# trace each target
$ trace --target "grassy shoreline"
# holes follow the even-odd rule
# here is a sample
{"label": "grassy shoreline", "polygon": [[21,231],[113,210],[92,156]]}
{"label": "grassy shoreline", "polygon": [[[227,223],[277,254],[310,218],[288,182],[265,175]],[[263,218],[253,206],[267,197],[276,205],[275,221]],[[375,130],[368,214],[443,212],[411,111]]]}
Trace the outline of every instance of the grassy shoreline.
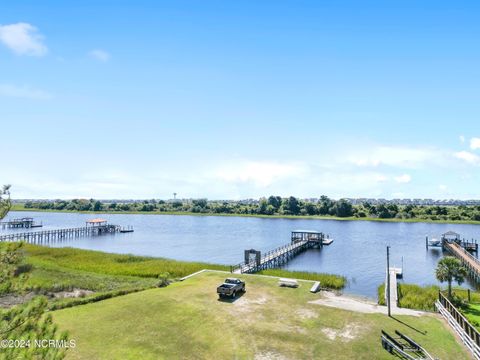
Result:
{"label": "grassy shoreline", "polygon": [[340,217],[330,216],[308,215],[273,215],[251,214],[238,214],[206,213],[178,212],[168,211],[164,212],[154,211],[150,212],[144,211],[115,211],[103,210],[98,212],[90,211],[64,210],[40,209],[26,208],[21,204],[13,204],[11,211],[49,212],[64,213],[98,214],[120,214],[143,215],[167,215],[190,216],[202,216],[235,217],[265,218],[282,219],[320,220],[349,221],[369,221],[376,222],[399,223],[423,223],[452,224],[480,225],[480,221],[468,220],[436,220],[415,218],[409,219],[404,219],[390,218],[386,219],[370,217]]}
{"label": "grassy shoreline", "polygon": [[[84,304],[148,289],[166,285],[170,282],[176,282],[185,276],[206,269],[229,272],[224,277],[229,276],[230,266],[199,262],[180,261],[164,258],[110,253],[65,247],[61,248],[53,248],[30,244],[24,244],[23,251],[25,257],[22,267],[26,276],[23,280],[19,278],[18,287],[12,293],[20,297],[28,293],[33,293],[39,295],[46,295],[50,297],[50,309],[56,309]],[[346,284],[346,278],[334,274],[295,272],[277,269],[280,273],[269,273],[269,275],[295,278],[300,279],[321,281],[323,286],[332,290],[341,290]],[[84,293],[83,297],[67,298],[58,298],[54,297],[56,293],[73,291],[76,289]],[[0,292],[0,300],[11,293],[7,292]]]}
{"label": "grassy shoreline", "polygon": [[444,323],[435,316],[399,316],[394,319],[381,314],[367,314],[322,306],[315,303],[322,295],[309,292],[311,284],[301,282],[297,289],[278,287],[276,279],[247,275],[241,277],[247,281],[247,292],[235,301],[219,301],[214,288],[224,279],[224,274],[207,272],[161,289],[152,289],[103,301],[53,312],[54,321],[60,329],[68,331],[71,338],[77,340],[77,346],[67,351],[67,359],[204,359],[325,359],[334,357],[338,359],[393,359],[379,344],[380,329],[390,332],[398,330],[419,342],[437,358],[457,360],[469,358],[467,354]]}

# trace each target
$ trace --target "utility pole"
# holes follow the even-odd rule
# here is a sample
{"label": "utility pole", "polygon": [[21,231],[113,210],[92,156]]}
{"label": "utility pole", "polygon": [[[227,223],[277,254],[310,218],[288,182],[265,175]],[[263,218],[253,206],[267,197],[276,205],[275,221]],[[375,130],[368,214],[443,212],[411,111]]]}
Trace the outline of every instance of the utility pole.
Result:
{"label": "utility pole", "polygon": [[387,300],[388,312],[388,316],[391,317],[391,312],[390,295],[390,283],[389,256],[389,252],[390,246],[387,246],[387,287]]}

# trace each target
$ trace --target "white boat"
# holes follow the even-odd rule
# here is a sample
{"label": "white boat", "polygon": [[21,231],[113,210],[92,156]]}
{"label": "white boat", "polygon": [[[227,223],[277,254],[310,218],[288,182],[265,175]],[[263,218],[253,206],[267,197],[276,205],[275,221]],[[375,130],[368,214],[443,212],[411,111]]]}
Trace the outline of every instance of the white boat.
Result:
{"label": "white boat", "polygon": [[441,240],[440,240],[436,238],[433,238],[428,240],[428,245],[431,246],[440,246],[441,244]]}

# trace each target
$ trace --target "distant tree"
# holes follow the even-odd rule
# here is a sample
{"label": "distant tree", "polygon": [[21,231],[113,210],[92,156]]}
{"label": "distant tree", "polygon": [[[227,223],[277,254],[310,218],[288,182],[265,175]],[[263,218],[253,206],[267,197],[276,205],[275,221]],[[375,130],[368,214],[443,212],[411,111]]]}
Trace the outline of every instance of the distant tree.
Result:
{"label": "distant tree", "polygon": [[193,205],[203,209],[207,207],[208,203],[207,199],[196,199],[192,200],[192,202]]}
{"label": "distant tree", "polygon": [[351,203],[347,200],[343,199],[341,199],[335,203],[333,207],[334,215],[340,217],[349,217],[353,215],[353,207]]}
{"label": "distant tree", "polygon": [[93,211],[97,211],[97,212],[102,210],[103,208],[103,204],[99,201],[98,200],[94,202],[93,207]]}
{"label": "distant tree", "polygon": [[282,206],[285,214],[292,215],[296,215],[298,214],[300,210],[298,198],[297,200],[294,196],[290,196],[290,197],[283,200],[283,202]]}
{"label": "distant tree", "polygon": [[450,256],[446,256],[439,261],[436,270],[436,278],[441,282],[447,282],[448,286],[448,296],[451,300],[452,296],[452,291],[451,289],[452,281],[456,281],[460,285],[464,280],[467,274],[466,269],[462,266],[461,262],[457,258]]}
{"label": "distant tree", "polygon": [[10,185],[4,185],[2,189],[0,189],[0,220],[4,218],[11,208],[10,187]]}
{"label": "distant tree", "polygon": [[318,203],[318,213],[321,215],[326,215],[330,213],[334,203],[330,198],[324,195],[322,195],[319,200]]}
{"label": "distant tree", "polygon": [[277,212],[281,206],[282,204],[282,198],[279,196],[270,196],[267,201],[268,205],[272,206],[273,207],[275,212]]}
{"label": "distant tree", "polygon": [[261,198],[259,201],[257,212],[259,214],[267,214],[267,209],[269,205],[268,204],[267,200],[265,198]]}

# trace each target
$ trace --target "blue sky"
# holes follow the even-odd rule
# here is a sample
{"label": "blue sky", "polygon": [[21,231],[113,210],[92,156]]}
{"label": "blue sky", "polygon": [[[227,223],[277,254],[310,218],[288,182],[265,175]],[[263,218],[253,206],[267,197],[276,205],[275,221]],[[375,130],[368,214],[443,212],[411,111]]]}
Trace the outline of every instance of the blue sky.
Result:
{"label": "blue sky", "polygon": [[170,198],[175,191],[182,197],[205,197],[216,199],[258,197],[273,194],[306,197],[384,197],[479,198],[480,162],[480,7],[475,1],[188,1],[83,1],[75,4],[58,1],[17,1],[0,5],[0,119],[3,155],[0,167],[0,183],[12,183],[15,198]]}

